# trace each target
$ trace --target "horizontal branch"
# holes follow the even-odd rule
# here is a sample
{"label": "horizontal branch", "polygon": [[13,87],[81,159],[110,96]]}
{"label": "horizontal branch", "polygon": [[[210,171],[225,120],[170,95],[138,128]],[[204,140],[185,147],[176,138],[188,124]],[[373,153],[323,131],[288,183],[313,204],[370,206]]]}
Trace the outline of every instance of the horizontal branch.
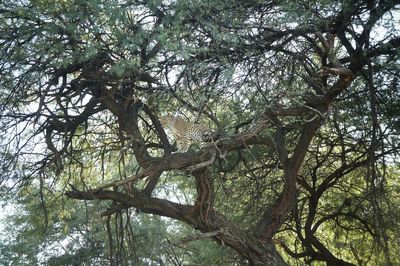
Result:
{"label": "horizontal branch", "polygon": [[99,191],[110,187],[114,187],[124,185],[131,182],[135,182],[136,181],[144,178],[149,175],[150,171],[145,171],[136,175],[133,175],[129,177],[122,180],[119,180],[108,183],[101,186],[93,190],[95,191]]}
{"label": "horizontal branch", "polygon": [[110,200],[118,202],[122,204],[127,208],[133,207],[139,209],[141,212],[154,214],[172,218],[192,224],[191,219],[189,214],[194,212],[194,206],[175,203],[168,200],[154,198],[146,195],[145,193],[134,190],[131,195],[116,191],[106,190],[98,190],[80,191],[71,185],[72,190],[65,193],[69,198],[84,200]]}

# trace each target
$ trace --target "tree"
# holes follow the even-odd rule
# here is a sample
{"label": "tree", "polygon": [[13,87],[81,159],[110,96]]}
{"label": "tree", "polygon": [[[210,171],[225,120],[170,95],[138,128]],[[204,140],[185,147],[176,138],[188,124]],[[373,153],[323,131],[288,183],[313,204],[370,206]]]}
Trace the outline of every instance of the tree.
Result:
{"label": "tree", "polygon": [[[0,3],[2,52],[1,57],[2,170],[17,188],[36,184],[42,202],[46,202],[45,191],[63,191],[68,198],[87,201],[104,201],[109,205],[102,215],[109,218],[131,208],[141,213],[168,217],[191,226],[217,242],[236,251],[242,260],[255,265],[286,265],[285,260],[303,258],[308,262],[321,261],[331,265],[362,265],[367,262],[356,249],[378,244],[372,260],[389,264],[398,260],[393,253],[398,226],[388,218],[399,209],[392,197],[398,194],[398,185],[392,180],[399,171],[395,160],[399,150],[397,118],[393,111],[399,110],[398,65],[399,30],[395,23],[399,15],[396,1],[183,1],[44,1],[6,2]],[[158,118],[169,113],[184,115],[191,121],[210,125],[213,133],[204,147],[193,147],[186,152],[176,152]],[[195,196],[179,202],[168,199],[156,190],[167,185],[180,185],[186,177],[192,182],[189,187]],[[112,230],[108,225],[109,264],[123,263],[123,259],[114,252]],[[368,244],[351,243],[360,231]],[[325,238],[330,234],[336,238],[334,244]],[[118,234],[128,229],[119,226]]]}

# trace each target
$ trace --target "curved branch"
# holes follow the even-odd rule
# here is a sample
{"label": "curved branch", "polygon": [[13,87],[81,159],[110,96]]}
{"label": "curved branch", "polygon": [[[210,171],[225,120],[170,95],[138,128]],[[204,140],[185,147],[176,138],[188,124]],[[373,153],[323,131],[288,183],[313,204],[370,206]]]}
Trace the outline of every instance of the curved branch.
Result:
{"label": "curved branch", "polygon": [[134,190],[131,196],[121,192],[108,190],[102,190],[80,191],[75,188],[76,187],[71,186],[73,190],[66,192],[66,195],[71,198],[83,200],[109,200],[116,201],[123,204],[127,208],[132,207],[137,208],[142,212],[155,214],[164,216],[183,221],[188,222],[186,214],[193,212],[193,206],[179,204],[166,200],[151,197],[142,192]]}

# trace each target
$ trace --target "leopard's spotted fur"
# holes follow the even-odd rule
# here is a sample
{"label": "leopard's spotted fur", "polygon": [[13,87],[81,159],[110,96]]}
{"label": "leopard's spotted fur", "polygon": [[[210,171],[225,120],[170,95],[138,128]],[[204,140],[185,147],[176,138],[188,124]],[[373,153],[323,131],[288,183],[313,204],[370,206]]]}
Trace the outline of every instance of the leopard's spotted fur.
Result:
{"label": "leopard's spotted fur", "polygon": [[178,151],[184,152],[188,150],[191,144],[195,143],[199,144],[203,142],[204,135],[210,132],[210,130],[207,126],[199,124],[192,123],[181,117],[168,116],[160,117],[160,121],[164,128],[170,129],[173,136],[176,142],[178,147]]}

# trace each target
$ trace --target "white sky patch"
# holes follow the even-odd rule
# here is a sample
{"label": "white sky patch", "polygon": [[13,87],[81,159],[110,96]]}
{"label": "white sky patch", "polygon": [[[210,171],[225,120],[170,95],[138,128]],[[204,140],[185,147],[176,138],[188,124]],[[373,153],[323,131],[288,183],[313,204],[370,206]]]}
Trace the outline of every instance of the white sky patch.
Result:
{"label": "white sky patch", "polygon": [[17,213],[18,211],[17,205],[10,203],[5,203],[2,199],[0,202],[0,242],[4,242],[4,240],[9,239],[12,232],[6,231],[6,220],[8,217],[13,215]]}

